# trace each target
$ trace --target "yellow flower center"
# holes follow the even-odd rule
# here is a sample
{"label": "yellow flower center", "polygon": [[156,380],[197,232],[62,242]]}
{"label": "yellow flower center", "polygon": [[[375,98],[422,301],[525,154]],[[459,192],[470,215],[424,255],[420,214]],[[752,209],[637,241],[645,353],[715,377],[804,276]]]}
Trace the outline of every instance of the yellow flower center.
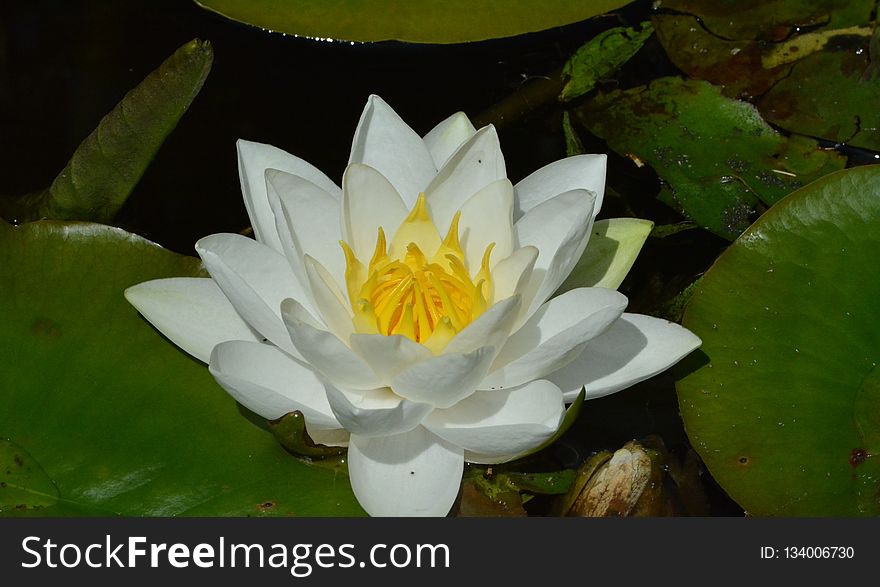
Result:
{"label": "yellow flower center", "polygon": [[430,216],[424,194],[420,194],[412,210],[400,226],[388,246],[383,228],[379,227],[375,249],[367,267],[358,259],[348,244],[340,240],[346,259],[346,286],[353,313],[353,322],[357,332],[390,335],[400,334],[423,344],[435,353],[441,352],[451,338],[483,313],[492,294],[492,282],[489,267],[489,260],[494,242],[486,247],[479,270],[472,278],[459,239],[459,211],[454,217],[443,240]]}

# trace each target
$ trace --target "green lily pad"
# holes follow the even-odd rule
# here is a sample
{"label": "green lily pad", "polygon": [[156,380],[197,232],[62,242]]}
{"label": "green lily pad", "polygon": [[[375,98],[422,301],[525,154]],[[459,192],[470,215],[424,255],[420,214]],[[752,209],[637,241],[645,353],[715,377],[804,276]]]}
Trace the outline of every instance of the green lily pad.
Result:
{"label": "green lily pad", "polygon": [[617,27],[604,31],[579,48],[563,67],[562,75],[566,82],[559,97],[563,101],[570,101],[591,91],[600,80],[610,75],[633,56],[653,33],[653,28],[650,21],[642,23],[640,31],[626,27]]}
{"label": "green lily pad", "polygon": [[118,105],[100,121],[99,125],[79,146],[64,169],[46,190],[22,196],[0,198],[0,215],[11,221],[22,222],[47,218],[59,220],[88,220],[98,222],[109,222],[123,205],[165,139],[169,135],[200,90],[211,68],[213,53],[210,43],[194,39],[180,48],[120,101]]}
{"label": "green lily pad", "polygon": [[513,471],[505,473],[509,483],[522,492],[545,495],[551,495],[562,494],[567,492],[577,472],[569,468],[559,471],[535,473],[517,472]]}
{"label": "green lily pad", "polygon": [[566,156],[569,157],[585,153],[585,148],[572,123],[570,114],[567,110],[563,112],[562,127],[566,148]]}
{"label": "green lily pad", "polygon": [[868,53],[868,38],[846,50],[827,50],[815,53],[796,64],[787,78],[779,82],[760,102],[758,107],[768,121],[789,131],[874,150],[880,150],[880,112],[877,107],[880,90],[880,76],[871,75]]}
{"label": "green lily pad", "polygon": [[831,29],[825,28],[797,35],[783,42],[772,45],[762,58],[762,62],[765,67],[774,67],[781,64],[793,63],[828,47],[832,47],[836,50],[840,50],[845,47],[849,48],[855,46],[855,50],[858,54],[863,39],[867,42],[874,34],[874,26],[870,23],[865,21],[861,26],[857,25],[843,28]]}
{"label": "green lily pad", "polygon": [[[762,95],[790,73],[793,64],[828,46],[836,46],[850,39],[871,37],[871,3],[810,2],[806,4],[787,0],[783,6],[765,2],[749,10],[742,10],[742,2],[726,5],[722,3],[681,2],[673,3],[698,14],[658,14],[652,17],[658,38],[673,63],[692,78],[701,79],[722,86],[724,94],[730,97],[747,99]],[[717,25],[725,31],[720,36],[711,29],[711,25]],[[714,14],[719,20],[708,17],[708,22],[704,19],[706,14]],[[764,13],[764,7],[775,6],[769,13]],[[814,30],[810,25],[827,24]]]}
{"label": "green lily pad", "polygon": [[0,512],[12,509],[23,509],[48,507],[58,503],[58,489],[36,461],[21,447],[13,442],[0,439]]}
{"label": "green lily pad", "polygon": [[880,515],[880,385],[876,367],[880,359],[880,317],[877,249],[880,244],[880,165],[837,172],[808,185],[773,207],[734,243],[703,277],[688,305],[682,322],[704,340],[701,349],[709,362],[685,376],[677,384],[681,412],[689,438],[721,486],[750,514],[794,516]]}
{"label": "green lily pad", "polygon": [[845,165],[845,158],[835,152],[821,149],[814,140],[796,136],[786,138],[768,125],[752,105],[722,96],[720,88],[704,82],[668,77],[655,80],[650,85],[599,95],[574,111],[576,121],[598,136],[607,140],[609,147],[641,164],[652,166],[665,184],[659,198],[684,213],[701,226],[732,241],[765,209],[792,191]]}
{"label": "green lily pad", "polygon": [[573,0],[559,0],[549,3],[539,0],[488,0],[476,3],[469,0],[447,0],[428,2],[409,2],[402,0],[375,0],[368,2],[357,0],[196,0],[196,4],[229,18],[277,32],[320,39],[370,42],[392,40],[420,43],[458,43],[510,36],[533,32],[578,22],[629,4],[629,0],[596,0],[589,2]]}
{"label": "green lily pad", "polygon": [[799,29],[825,25],[831,28],[841,28],[855,24],[867,23],[874,8],[874,0],[663,0],[660,5],[664,9],[685,13],[698,17],[703,26],[716,36],[732,40],[744,40],[781,41]]}
{"label": "green lily pad", "polygon": [[310,466],[289,455],[269,431],[252,422],[230,396],[214,382],[205,366],[176,349],[155,332],[122,297],[125,287],[153,278],[201,275],[199,260],[171,253],[143,239],[115,228],[87,223],[39,222],[12,227],[0,221],[0,394],[0,467],[7,464],[10,450],[32,468],[30,474],[15,476],[16,490],[40,498],[23,502],[29,508],[4,511],[13,515],[60,515],[79,513],[159,516],[180,515],[362,515],[344,474]]}
{"label": "green lily pad", "polygon": [[690,77],[711,82],[722,87],[724,95],[734,98],[745,98],[762,95],[791,69],[790,63],[766,67],[762,62],[767,49],[767,44],[752,40],[736,40],[718,37],[704,28],[696,17],[683,14],[659,14],[652,18],[658,39],[672,62]]}
{"label": "green lily pad", "polygon": [[467,469],[464,476],[465,482],[471,481],[481,492],[492,500],[496,500],[509,492],[526,493],[544,495],[556,495],[566,493],[577,475],[576,471],[569,469],[547,472],[531,472],[509,471],[502,465],[488,466],[472,466]]}

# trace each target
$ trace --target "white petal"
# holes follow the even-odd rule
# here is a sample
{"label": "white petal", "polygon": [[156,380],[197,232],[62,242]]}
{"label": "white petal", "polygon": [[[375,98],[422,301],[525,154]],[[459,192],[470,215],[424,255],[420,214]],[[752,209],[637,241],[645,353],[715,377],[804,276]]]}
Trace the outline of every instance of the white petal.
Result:
{"label": "white petal", "polygon": [[321,330],[326,330],[326,326],[319,320],[314,317],[304,306],[294,299],[289,298],[282,301],[281,308],[282,319],[286,324],[292,320],[305,323],[314,328]]}
{"label": "white petal", "polygon": [[402,335],[360,334],[356,333],[350,336],[351,348],[363,358],[375,373],[382,385],[390,385],[394,377],[407,368],[419,362],[432,358],[433,354],[428,348]]}
{"label": "white petal", "polygon": [[472,394],[489,369],[495,351],[494,347],[482,347],[466,354],[457,353],[441,355],[415,365],[401,372],[393,381],[392,388],[396,393],[412,401],[427,403],[439,408],[446,408]]}
{"label": "white petal", "polygon": [[414,204],[420,192],[424,191],[436,172],[433,160],[424,142],[397,114],[390,106],[377,96],[371,95],[367,102],[354,137],[349,163],[362,163],[374,168],[389,180],[410,208]]}
{"label": "white petal", "polygon": [[539,169],[516,184],[516,206],[513,218],[518,219],[531,209],[558,194],[577,189],[585,189],[596,193],[596,202],[593,209],[593,217],[600,211],[604,196],[607,158],[606,154],[584,154],[558,160]]}
{"label": "white petal", "polygon": [[306,426],[306,430],[314,443],[318,445],[348,447],[351,434],[343,428],[332,430],[321,430],[309,426],[308,422],[305,422]]}
{"label": "white petal", "polygon": [[436,436],[420,426],[409,432],[392,436],[369,438],[352,435],[348,453],[348,469],[352,488],[361,506],[372,516],[445,516],[452,507],[459,492],[464,464],[462,450]]}
{"label": "white petal", "polygon": [[523,290],[530,277],[539,253],[537,248],[533,246],[526,246],[516,250],[509,256],[499,262],[491,272],[493,283],[493,300],[499,301],[517,294]]}
{"label": "white petal", "polygon": [[519,246],[534,245],[540,253],[523,293],[525,316],[529,316],[554,293],[580,258],[586,246],[592,222],[593,193],[582,190],[576,190],[560,194],[538,205],[523,216],[514,226]]}
{"label": "white petal", "polygon": [[470,197],[491,183],[506,177],[506,168],[495,128],[491,125],[481,129],[466,143],[460,147],[440,170],[425,191],[433,220],[441,233],[445,234],[455,214]]}
{"label": "white petal", "polygon": [[567,402],[573,401],[582,388],[586,385],[586,398],[596,398],[619,391],[664,371],[700,346],[701,340],[688,330],[674,323],[644,315],[626,313],[603,334],[589,342],[579,357],[563,368],[547,377],[562,389]]}
{"label": "white petal", "polygon": [[422,138],[433,160],[436,168],[440,169],[454,152],[474,135],[476,131],[472,123],[463,112],[457,112],[447,118],[436,126]]}
{"label": "white petal", "polygon": [[[278,192],[268,180],[271,173],[282,173],[275,170],[267,170],[266,175],[268,198],[275,220],[276,231],[280,241],[282,252],[297,281],[302,284],[307,284],[308,280],[303,261],[302,252],[286,214]],[[306,287],[306,294],[311,296],[311,291]],[[313,304],[313,300],[310,296],[308,302]]]}
{"label": "white petal", "polygon": [[197,359],[207,363],[214,345],[230,340],[258,341],[260,339],[235,310],[232,305],[213,280],[209,278],[170,278],[149,281],[127,288],[124,293],[126,298],[149,322],[178,346]]}
{"label": "white petal", "polygon": [[559,293],[579,287],[603,287],[616,290],[623,281],[635,261],[653,226],[651,221],[632,218],[617,218],[598,221],[594,223],[588,245],[573,270],[557,291]]}
{"label": "white petal", "polygon": [[483,346],[491,346],[499,351],[510,333],[519,314],[521,306],[521,300],[518,295],[501,301],[491,307],[461,331],[453,337],[443,352],[448,353],[467,353]]}
{"label": "white petal", "polygon": [[305,269],[302,260],[305,255],[310,255],[324,266],[339,284],[344,282],[345,268],[344,256],[339,243],[341,236],[340,222],[341,212],[340,199],[330,194],[313,183],[300,177],[272,169],[265,172],[270,202],[276,218],[276,227],[281,238],[284,253],[301,282],[306,282]]}
{"label": "white petal", "polygon": [[283,251],[275,226],[275,220],[267,196],[267,191],[264,174],[267,168],[278,169],[305,178],[333,195],[339,195],[340,190],[324,173],[305,161],[273,146],[239,139],[237,143],[239,174],[245,204],[257,240],[279,252]]}
{"label": "white petal", "polygon": [[585,343],[598,336],[620,317],[627,304],[627,298],[616,291],[602,288],[580,288],[566,293],[547,302],[518,330],[510,337],[493,364],[490,375],[479,385],[480,389],[504,388],[519,385],[545,376],[561,368],[578,356]]}
{"label": "white petal", "polygon": [[565,411],[562,393],[558,387],[549,381],[537,380],[522,386],[496,391],[479,391],[449,409],[433,411],[424,421],[424,426],[439,436],[458,446],[489,459],[506,458],[510,455],[522,454],[542,444],[555,433],[562,421]]}
{"label": "white petal", "polygon": [[365,437],[388,436],[407,432],[418,426],[421,422],[434,408],[428,404],[412,402],[395,395],[387,388],[356,392],[348,392],[327,384],[326,389],[327,400],[341,425],[352,434]]}
{"label": "white petal", "polygon": [[307,362],[327,380],[338,386],[355,389],[373,389],[382,385],[369,366],[334,334],[319,328],[299,318],[301,311],[294,300],[285,300],[281,306],[283,318],[295,347]]}
{"label": "white petal", "polygon": [[306,309],[311,310],[307,302],[309,296],[294,275],[285,257],[266,246],[242,235],[230,234],[216,234],[200,239],[196,244],[196,250],[213,278],[240,315],[256,330],[277,346],[288,352],[295,352],[280,317],[280,304],[284,298],[294,298],[306,305]]}
{"label": "white petal", "polygon": [[514,240],[512,219],[513,201],[513,187],[508,179],[503,178],[486,186],[471,197],[462,206],[459,226],[461,242],[470,271],[474,276],[479,270],[483,255],[489,243],[495,243],[491,253],[489,267],[493,268],[500,260],[509,257],[513,250]]}
{"label": "white petal", "polygon": [[352,315],[344,295],[330,273],[317,261],[308,255],[303,259],[309,284],[313,299],[319,315],[323,322],[337,337],[347,341],[353,330]]}
{"label": "white petal", "polygon": [[378,228],[382,227],[389,242],[408,213],[408,208],[394,187],[382,174],[372,167],[355,163],[346,168],[343,178],[343,209],[342,224],[343,236],[360,261],[368,262],[374,251],[378,234]]}
{"label": "white petal", "polygon": [[332,413],[323,384],[312,371],[273,346],[256,342],[230,341],[216,346],[210,358],[209,370],[221,386],[225,389],[240,403],[252,411],[268,419],[276,419],[295,410],[301,411],[308,424],[317,429],[338,429],[342,427]]}

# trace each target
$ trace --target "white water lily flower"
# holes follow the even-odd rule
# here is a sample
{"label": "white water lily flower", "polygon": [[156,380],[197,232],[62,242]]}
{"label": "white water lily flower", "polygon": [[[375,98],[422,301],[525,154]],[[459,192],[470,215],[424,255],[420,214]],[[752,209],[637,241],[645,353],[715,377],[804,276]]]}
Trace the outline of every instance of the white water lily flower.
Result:
{"label": "white water lily flower", "polygon": [[628,299],[615,290],[601,287],[576,288],[551,298],[583,254],[604,193],[605,155],[579,155],[547,165],[514,186],[508,179],[495,128],[488,126],[476,131],[463,113],[454,114],[421,138],[381,98],[371,96],[361,117],[340,187],[312,165],[275,147],[246,141],[237,143],[242,190],[256,240],[232,233],[203,237],[195,246],[212,278],[162,279],[130,287],[125,296],[153,325],[184,350],[206,363],[217,381],[240,403],[265,418],[275,419],[295,410],[303,412],[309,433],[319,443],[348,446],[348,467],[354,494],[371,515],[447,515],[457,495],[465,461],[496,464],[524,454],[551,438],[563,419],[565,407],[585,386],[587,398],[615,392],[664,370],[701,344],[696,336],[676,324],[642,315],[623,314]]}

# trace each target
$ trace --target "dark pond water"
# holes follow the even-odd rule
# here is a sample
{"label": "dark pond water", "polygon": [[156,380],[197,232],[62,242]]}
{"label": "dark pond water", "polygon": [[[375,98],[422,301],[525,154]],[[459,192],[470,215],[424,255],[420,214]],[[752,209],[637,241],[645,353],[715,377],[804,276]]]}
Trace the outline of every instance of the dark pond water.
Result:
{"label": "dark pond water", "polygon": [[[73,151],[117,101],[177,48],[194,37],[209,40],[214,46],[214,66],[200,94],[159,152],[118,218],[116,223],[181,253],[192,254],[195,240],[210,233],[242,230],[248,223],[240,194],[234,144],[239,137],[273,144],[310,161],[333,178],[339,178],[347,161],[351,137],[367,95],[379,93],[420,133],[458,109],[475,118],[532,80],[558,69],[579,45],[601,30],[622,24],[635,25],[649,16],[649,2],[635,2],[620,15],[511,39],[452,46],[423,46],[398,43],[354,44],[293,38],[230,22],[185,0],[83,1],[5,0],[0,7],[0,193],[15,194],[46,187]],[[669,374],[613,396],[588,402],[558,457],[562,460],[603,448],[616,448],[632,438],[658,433],[675,454],[682,456],[688,448]],[[683,236],[649,243],[622,289],[631,297],[631,311],[650,311],[657,290],[676,290],[706,268],[725,245],[703,231],[690,231]],[[551,103],[504,127],[500,134],[510,178],[515,181],[546,163],[565,156],[560,109]],[[629,160],[611,157],[608,184],[625,197],[626,205],[640,216],[662,223],[679,221],[680,217],[653,199],[659,185],[650,171],[636,169]],[[643,83],[645,78],[675,70],[651,41],[611,84],[622,86]],[[712,515],[742,515],[742,511],[704,474]],[[601,218],[623,215],[621,202],[609,197]],[[582,137],[589,151],[608,152],[601,140]]]}

